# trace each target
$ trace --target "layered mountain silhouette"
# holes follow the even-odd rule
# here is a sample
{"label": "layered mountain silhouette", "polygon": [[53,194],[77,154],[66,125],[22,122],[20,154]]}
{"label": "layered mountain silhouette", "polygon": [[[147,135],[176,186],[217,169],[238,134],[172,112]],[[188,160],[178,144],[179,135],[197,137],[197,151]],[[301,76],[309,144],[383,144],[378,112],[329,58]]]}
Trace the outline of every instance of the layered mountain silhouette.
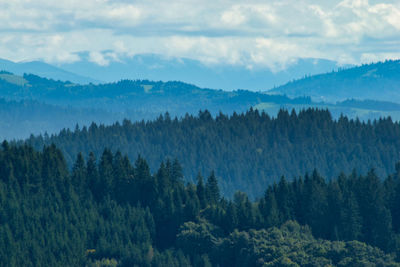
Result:
{"label": "layered mountain silhouette", "polygon": [[266,66],[255,66],[251,68],[244,66],[234,66],[227,64],[212,64],[206,65],[199,61],[186,58],[171,58],[153,54],[141,54],[130,57],[123,57],[118,60],[111,58],[107,58],[107,53],[103,54],[108,64],[102,66],[92,62],[88,53],[78,53],[81,60],[73,63],[60,64],[59,67],[72,72],[78,73],[82,75],[107,82],[113,82],[122,79],[145,79],[159,81],[180,81],[193,84],[202,87],[221,89],[225,90],[246,89],[254,91],[265,90],[308,75],[323,73],[337,69],[337,62],[323,59],[305,58],[295,60],[284,68],[279,68],[272,70]]}
{"label": "layered mountain silhouette", "polygon": [[97,80],[76,74],[73,72],[67,71],[49,64],[39,61],[19,62],[15,62],[8,60],[0,59],[0,70],[8,71],[18,75],[22,75],[26,73],[38,75],[43,77],[56,80],[67,81],[72,81],[70,82],[85,84],[90,83],[94,83],[98,82]]}
{"label": "layered mountain silhouette", "polygon": [[115,82],[123,79],[165,81],[180,81],[193,84],[202,87],[230,90],[245,89],[255,91],[268,89],[308,75],[323,73],[337,69],[337,63],[331,60],[307,58],[295,60],[286,66],[272,70],[266,66],[255,66],[251,68],[247,66],[234,66],[227,64],[218,64],[206,65],[199,61],[186,58],[174,58],[153,54],[142,54],[117,58],[111,57],[108,52],[103,54],[104,60],[103,64],[96,63],[86,51],[77,54],[81,60],[70,63],[62,63],[54,65],[38,61],[16,63],[8,60],[0,59],[0,70],[6,70],[18,75],[29,73],[51,79],[83,84],[91,83],[95,84],[109,82]]}
{"label": "layered mountain silhouette", "polygon": [[[33,66],[37,63],[25,64],[2,61],[3,68],[8,68],[9,71],[0,71],[0,99],[2,99],[0,110],[3,119],[0,126],[1,138],[25,138],[30,133],[55,133],[63,127],[74,127],[75,123],[88,126],[92,121],[108,124],[126,118],[134,121],[153,119],[166,112],[173,116],[183,117],[186,113],[195,115],[201,110],[209,110],[214,116],[221,112],[227,114],[246,111],[252,107],[275,116],[280,109],[299,110],[310,108],[329,109],[335,119],[342,115],[365,120],[390,116],[395,120],[400,120],[399,77],[399,61],[390,61],[356,67],[308,77],[294,81],[268,91],[259,91],[239,90],[227,91],[203,88],[192,84],[175,81],[166,82],[147,80],[122,80],[110,83],[80,83],[55,79],[50,79],[31,74],[16,75],[10,72],[13,68],[24,66]],[[72,75],[69,71],[64,72],[43,63],[37,64],[45,67],[37,70],[49,69],[57,73]],[[20,70],[24,72],[30,69]]]}
{"label": "layered mountain silhouette", "polygon": [[364,65],[323,74],[311,76],[293,81],[281,86],[272,89],[268,93],[284,94],[291,97],[309,96],[314,100],[331,102],[342,101],[348,99],[370,99],[382,101],[388,101],[400,103],[400,60],[392,60],[388,61]]}

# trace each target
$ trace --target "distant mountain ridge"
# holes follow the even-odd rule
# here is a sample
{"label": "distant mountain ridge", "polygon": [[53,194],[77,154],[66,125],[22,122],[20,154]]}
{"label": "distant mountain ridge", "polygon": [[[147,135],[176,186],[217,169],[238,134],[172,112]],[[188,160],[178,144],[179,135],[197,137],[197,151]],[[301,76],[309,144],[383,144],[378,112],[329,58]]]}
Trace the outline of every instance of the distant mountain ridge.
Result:
{"label": "distant mountain ridge", "polygon": [[129,57],[123,57],[118,60],[106,57],[107,53],[104,56],[108,64],[101,66],[91,61],[90,57],[88,53],[78,53],[81,60],[76,62],[59,64],[59,67],[66,70],[107,82],[114,82],[123,79],[143,79],[159,81],[181,81],[186,83],[195,84],[200,87],[228,90],[244,89],[253,91],[270,89],[275,86],[278,86],[294,79],[303,77],[307,75],[329,72],[338,68],[338,63],[334,61],[324,59],[308,58],[300,58],[295,60],[286,67],[281,70],[274,71],[265,66],[255,66],[251,69],[245,66],[236,66],[228,64],[218,64],[206,65],[197,60],[185,58],[170,58],[155,54],[140,54]]}
{"label": "distant mountain ridge", "polygon": [[96,108],[101,107],[106,110],[117,112],[124,112],[128,110],[136,112],[141,111],[156,115],[167,111],[174,115],[182,116],[186,113],[196,113],[202,109],[208,109],[214,114],[220,111],[228,113],[244,111],[260,102],[270,102],[278,104],[288,103],[297,104],[309,104],[311,99],[302,97],[294,99],[279,95],[271,95],[244,90],[228,91],[201,88],[194,85],[176,81],[168,82],[158,82],[146,80],[123,80],[114,83],[81,85],[68,82],[55,81],[30,74],[19,76],[5,73],[0,75],[0,97],[10,100],[33,100],[55,105],[85,108]]}
{"label": "distant mountain ridge", "polygon": [[104,60],[103,65],[95,63],[89,52],[80,52],[76,55],[81,59],[75,62],[61,63],[53,65],[39,61],[25,62],[13,62],[9,60],[0,59],[0,69],[20,75],[29,73],[55,80],[68,81],[80,84],[114,82],[125,79],[135,80],[174,81],[182,81],[203,87],[227,90],[245,89],[254,91],[259,90],[266,90],[305,76],[328,72],[338,68],[337,62],[325,59],[307,58],[299,58],[294,60],[285,67],[279,70],[272,70],[266,66],[244,66],[225,64],[217,64],[207,65],[197,60],[185,58],[166,57],[158,54],[139,54],[132,56],[122,56],[118,59],[105,52],[102,56]]}
{"label": "distant mountain ridge", "polygon": [[18,139],[28,137],[31,133],[36,134],[47,132],[51,134],[57,132],[63,128],[72,128],[77,123],[82,126],[89,125],[93,122],[108,124],[125,119],[135,121],[155,119],[161,114],[169,112],[170,116],[185,116],[185,114],[196,114],[201,110],[207,109],[214,115],[221,111],[228,114],[245,111],[261,101],[281,105],[282,103],[301,104],[305,105],[310,102],[310,98],[301,98],[293,99],[277,95],[272,96],[260,93],[241,90],[229,92],[220,90],[204,89],[193,85],[180,82],[156,82],[145,80],[125,80],[114,83],[96,85],[92,84],[82,85],[43,78],[32,74],[16,75],[9,72],[0,71],[0,114],[2,118],[0,122],[0,139]]}
{"label": "distant mountain ridge", "polygon": [[67,81],[83,84],[98,82],[97,80],[76,74],[72,72],[61,69],[54,66],[40,61],[20,62],[15,62],[3,59],[0,59],[0,70],[7,71],[11,72],[18,75],[22,75],[26,73],[38,75],[43,77],[56,80]]}
{"label": "distant mountain ridge", "polygon": [[357,99],[362,100],[367,99],[371,99],[379,101],[387,101],[400,103],[400,60],[388,60],[388,61],[369,64],[351,68],[335,71],[329,73],[316,75],[293,81],[281,86],[271,89],[268,93],[284,94],[290,97],[309,96],[315,101],[326,101],[330,102],[343,101],[347,99]]}
{"label": "distant mountain ridge", "polygon": [[[172,117],[183,117],[187,114],[195,115],[201,110],[209,110],[212,115],[216,115],[220,112],[227,114],[244,112],[252,108],[262,110],[274,117],[281,109],[301,111],[308,108],[329,109],[336,120],[342,114],[353,118],[357,117],[364,121],[377,119],[390,116],[396,121],[400,120],[400,105],[389,101],[363,100],[350,99],[333,104],[313,101],[310,97],[303,97],[291,98],[284,95],[272,94],[243,90],[227,91],[201,88],[194,85],[176,81],[168,82],[141,80],[122,80],[118,82],[102,84],[79,84],[68,82],[57,81],[30,74],[16,75],[9,72],[0,71],[0,97],[5,101],[0,107],[0,111],[3,119],[0,128],[1,133],[0,138],[26,138],[31,133],[56,133],[64,127],[72,128],[78,122],[81,126],[88,125],[94,121],[107,124],[125,119],[129,119],[133,121],[154,119],[167,112]],[[27,109],[25,103],[35,102]],[[20,114],[18,119],[13,119],[15,114]]]}
{"label": "distant mountain ridge", "polygon": [[125,118],[124,114],[118,114],[107,112],[101,110],[65,107],[40,103],[36,101],[25,100],[23,101],[6,101],[0,97],[0,140],[16,140],[25,138],[31,135],[46,134],[44,133],[52,134],[60,131],[60,129],[67,128],[73,129],[77,125],[87,125],[96,121],[100,123],[111,124],[117,120],[121,120]]}

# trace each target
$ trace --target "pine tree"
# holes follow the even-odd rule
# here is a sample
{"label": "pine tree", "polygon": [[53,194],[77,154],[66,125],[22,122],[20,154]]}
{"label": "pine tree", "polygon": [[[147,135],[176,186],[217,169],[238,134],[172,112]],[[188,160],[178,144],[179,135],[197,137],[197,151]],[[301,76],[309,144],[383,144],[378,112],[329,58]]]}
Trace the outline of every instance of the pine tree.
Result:
{"label": "pine tree", "polygon": [[158,185],[157,186],[156,179],[150,174],[150,169],[146,161],[139,155],[135,163],[135,183],[137,186],[135,194],[136,193],[140,202],[144,206],[150,206],[155,204],[156,200],[157,193],[157,189]]}
{"label": "pine tree", "polygon": [[113,189],[114,184],[113,165],[113,156],[112,152],[108,149],[105,149],[100,160],[99,169],[99,181],[96,185],[96,189],[97,195],[100,199],[108,195],[112,194],[114,187]]}
{"label": "pine tree", "polygon": [[277,203],[280,213],[282,222],[293,219],[293,196],[291,192],[288,184],[284,176],[282,176],[280,181],[279,182],[277,187],[276,198]]}
{"label": "pine tree", "polygon": [[101,199],[100,198],[100,195],[98,191],[97,193],[97,185],[99,182],[98,170],[97,168],[96,159],[94,153],[91,152],[88,159],[86,168],[87,172],[88,188],[89,186],[90,191],[97,200]]}
{"label": "pine tree", "polygon": [[197,183],[196,190],[198,198],[200,203],[200,207],[203,208],[205,208],[207,204],[206,191],[203,181],[203,179],[200,173],[199,173],[197,177]]}
{"label": "pine tree", "polygon": [[305,195],[306,203],[305,201],[306,209],[306,222],[312,229],[314,235],[320,237],[324,237],[328,234],[325,226],[327,224],[326,220],[327,208],[328,208],[326,191],[326,183],[316,170],[314,170],[311,179],[305,180],[305,189],[306,197]]}
{"label": "pine tree", "polygon": [[344,200],[343,205],[341,210],[340,223],[340,238],[344,240],[357,240],[361,237],[362,225],[362,219],[360,215],[357,201],[353,193],[351,191],[344,195]]}
{"label": "pine tree", "polygon": [[280,216],[277,203],[276,201],[275,194],[271,191],[273,190],[267,190],[265,197],[265,203],[264,210],[261,211],[264,217],[264,220],[266,228],[274,226],[279,226],[280,222]]}
{"label": "pine tree", "polygon": [[87,181],[86,180],[87,174],[85,162],[82,153],[79,153],[78,155],[75,163],[72,170],[72,177],[71,177],[73,185],[78,192],[79,195],[82,195],[87,185]]}
{"label": "pine tree", "polygon": [[217,204],[220,198],[220,194],[218,184],[214,171],[212,171],[209,177],[208,177],[205,190],[206,196],[208,203],[213,204]]}

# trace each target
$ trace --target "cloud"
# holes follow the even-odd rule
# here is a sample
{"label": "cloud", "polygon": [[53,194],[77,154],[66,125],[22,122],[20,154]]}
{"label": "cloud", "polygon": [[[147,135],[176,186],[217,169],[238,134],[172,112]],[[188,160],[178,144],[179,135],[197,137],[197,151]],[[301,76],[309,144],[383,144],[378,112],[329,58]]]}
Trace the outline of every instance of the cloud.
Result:
{"label": "cloud", "polygon": [[90,60],[100,65],[106,65],[123,57],[141,53],[156,53],[171,57],[185,57],[200,60],[206,64],[221,64],[244,65],[250,68],[259,67],[268,67],[275,70],[284,68],[299,57],[326,58],[344,63],[360,63],[378,59],[397,58],[400,41],[400,2],[392,0],[328,0],[320,2],[309,0],[292,1],[288,0],[277,0],[263,1],[259,0],[217,1],[204,0],[200,2],[193,0],[138,0],[134,1],[114,0],[74,0],[64,1],[42,0],[16,0],[10,1],[0,0],[0,57],[15,60],[43,59],[52,63],[79,61],[78,51],[90,51]]}
{"label": "cloud", "polygon": [[95,51],[89,53],[89,61],[92,62],[93,62],[101,66],[105,66],[109,65],[110,61],[108,59],[107,60],[103,54]]}

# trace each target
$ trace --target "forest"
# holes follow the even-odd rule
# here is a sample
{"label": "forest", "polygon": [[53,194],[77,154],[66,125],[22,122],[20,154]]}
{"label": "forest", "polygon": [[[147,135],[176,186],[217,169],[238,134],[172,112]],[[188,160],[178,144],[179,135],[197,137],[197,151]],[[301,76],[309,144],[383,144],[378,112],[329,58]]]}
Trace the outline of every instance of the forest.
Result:
{"label": "forest", "polygon": [[[32,135],[38,135],[45,132],[52,133],[56,133],[65,127],[72,128],[78,123],[80,125],[86,125],[94,122],[111,124],[118,119],[122,119],[126,116],[122,114],[109,113],[101,110],[80,108],[62,107],[48,104],[44,104],[33,100],[9,101],[0,98],[0,140],[18,140],[26,138]],[[142,114],[136,113],[138,117]]]}
{"label": "forest", "polygon": [[298,111],[312,107],[322,109],[329,109],[334,119],[338,119],[342,114],[350,118],[359,118],[364,121],[390,116],[395,120],[400,120],[400,105],[392,102],[363,99],[348,99],[337,103],[312,101],[310,97],[301,96],[294,98],[282,95],[244,90],[226,91],[203,88],[194,85],[176,81],[167,82],[143,80],[122,80],[117,82],[102,84],[78,84],[47,79],[32,74],[16,75],[10,72],[0,70],[0,115],[3,119],[0,124],[0,140],[26,139],[32,134],[54,134],[65,128],[73,128],[77,122],[81,126],[89,126],[92,122],[109,125],[117,121],[122,122],[124,118],[134,122],[142,120],[154,120],[161,114],[168,112],[171,117],[184,117],[186,113],[197,116],[199,109],[208,110],[214,117],[220,113],[231,115],[235,112],[245,112],[252,107],[259,110],[263,110],[272,116],[276,116],[280,109],[294,110]]}
{"label": "forest", "polygon": [[39,0],[0,0],[0,267],[304,267],[400,267],[400,0],[331,0],[327,1],[259,0],[214,1],[156,0]]}
{"label": "forest", "polygon": [[28,145],[16,146],[3,141],[0,152],[0,264],[4,266],[210,266],[399,266],[400,252],[400,210],[397,204],[400,197],[400,164],[396,165],[396,171],[382,180],[372,169],[365,176],[353,172],[328,181],[315,171],[289,182],[282,178],[276,183],[266,188],[264,196],[252,202],[245,193],[237,192],[232,199],[224,198],[221,194],[215,174],[211,172],[203,178],[200,174],[194,183],[184,183],[182,167],[177,160],[162,162],[156,172],[152,173],[145,159],[139,156],[132,162],[121,152],[113,153],[106,148],[98,159],[92,153],[86,158],[79,152],[70,170],[61,151],[55,145],[45,146],[41,152]]}
{"label": "forest", "polygon": [[33,100],[43,103],[66,107],[93,109],[101,108],[106,111],[117,112],[145,112],[150,116],[156,116],[167,111],[175,115],[183,115],[187,113],[197,113],[200,109],[205,108],[214,113],[221,111],[228,112],[243,111],[260,102],[267,102],[279,104],[289,103],[294,104],[310,104],[312,100],[308,97],[289,98],[283,95],[270,95],[260,92],[244,90],[227,91],[203,88],[190,84],[177,81],[166,82],[143,80],[121,80],[117,82],[100,84],[78,84],[47,79],[33,74],[26,74],[19,76],[0,70],[0,97],[9,100]]}
{"label": "forest", "polygon": [[302,96],[306,95],[311,97],[314,101],[322,100],[330,102],[342,101],[346,99],[350,99],[356,97],[359,99],[372,99],[380,101],[389,101],[399,103],[400,99],[398,88],[400,69],[400,59],[394,60],[387,60],[383,62],[370,63],[350,68],[346,68],[322,74],[308,76],[302,79],[298,79],[272,89],[271,92],[287,95],[291,97]]}
{"label": "forest", "polygon": [[373,121],[362,122],[342,116],[334,120],[328,110],[308,109],[298,112],[281,110],[276,117],[271,117],[266,113],[251,109],[244,113],[234,113],[230,116],[221,113],[215,117],[208,111],[200,111],[197,116],[187,115],[179,119],[166,114],[151,121],[132,122],[128,120],[108,126],[93,124],[88,127],[77,127],[73,130],[65,129],[56,135],[32,136],[24,142],[40,150],[46,145],[54,144],[64,153],[68,166],[72,166],[76,156],[81,151],[86,158],[91,151],[99,158],[106,147],[115,152],[120,151],[134,161],[139,154],[147,160],[151,170],[155,172],[163,160],[168,159],[172,160],[177,159],[182,165],[186,181],[195,182],[198,173],[207,174],[214,170],[224,196],[231,197],[238,190],[246,192],[252,200],[262,195],[266,187],[279,180],[282,174],[290,180],[306,173],[310,173],[317,167],[319,172],[329,180],[333,178],[341,172],[350,173],[354,169],[363,175],[373,167],[378,175],[383,177],[393,172],[396,162],[400,160],[400,125],[389,117]]}

